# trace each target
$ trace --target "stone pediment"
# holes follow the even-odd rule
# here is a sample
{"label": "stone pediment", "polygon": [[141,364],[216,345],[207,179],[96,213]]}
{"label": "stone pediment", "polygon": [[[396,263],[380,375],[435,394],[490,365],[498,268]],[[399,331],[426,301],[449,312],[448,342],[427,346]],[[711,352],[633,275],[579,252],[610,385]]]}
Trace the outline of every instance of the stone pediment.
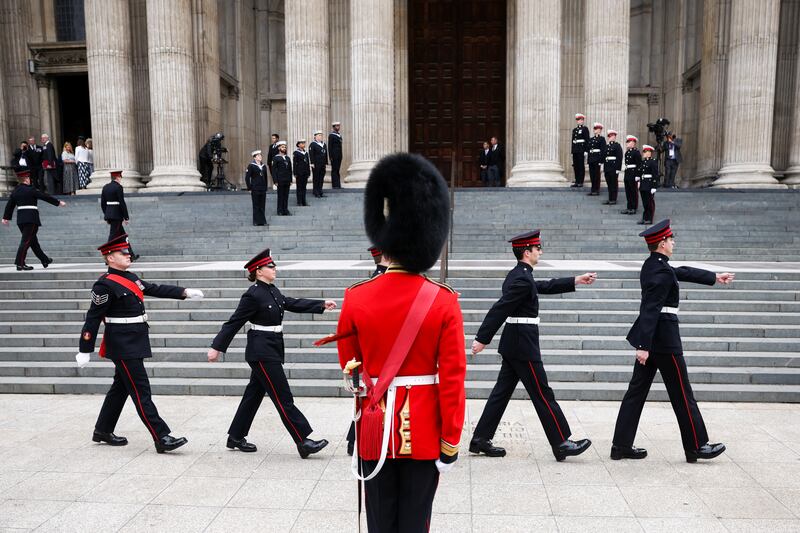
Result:
{"label": "stone pediment", "polygon": [[35,65],[36,73],[47,75],[66,74],[87,73],[86,41],[70,41],[67,42],[28,43],[28,47]]}

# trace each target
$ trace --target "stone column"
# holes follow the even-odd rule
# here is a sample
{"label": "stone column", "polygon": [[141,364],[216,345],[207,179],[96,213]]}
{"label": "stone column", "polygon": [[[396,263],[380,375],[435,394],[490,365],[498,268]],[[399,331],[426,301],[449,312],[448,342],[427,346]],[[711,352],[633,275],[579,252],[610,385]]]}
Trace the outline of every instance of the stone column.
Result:
{"label": "stone column", "polygon": [[514,97],[513,136],[515,144],[514,163],[507,186],[567,186],[558,157],[559,111],[560,87],[561,0],[539,0],[535,1],[517,1],[515,10],[514,85]]}
{"label": "stone column", "polygon": [[191,0],[174,0],[168,3],[161,0],[147,0],[146,5],[148,32],[148,60],[150,80],[151,117],[153,152],[153,168],[146,188],[146,192],[173,191],[198,191],[204,188],[196,167],[199,148],[195,141],[195,98],[191,6]]}
{"label": "stone column", "polygon": [[111,170],[123,170],[123,186],[127,189],[137,189],[143,186],[137,167],[135,126],[134,120],[131,31],[128,0],[85,0],[87,64],[89,80],[94,161],[93,181],[87,190],[91,192],[99,192],[108,181]]}
{"label": "stone column", "polygon": [[[785,172],[785,178],[781,183],[792,188],[800,188],[800,96],[796,95],[800,87],[800,45],[795,50],[795,59],[794,98],[790,112],[792,115],[789,132],[783,132],[787,135],[783,142],[789,141],[789,156],[788,167]],[[792,19],[796,21],[797,17],[797,6]]]}
{"label": "stone column", "polygon": [[[585,37],[584,32],[586,11],[588,3],[583,0],[562,0],[561,67],[559,109],[559,162],[564,169],[570,169],[572,164],[571,153],[571,130],[575,125],[574,114],[578,112],[585,112],[584,72],[585,44]],[[514,109],[508,119],[510,124],[513,120]]]}
{"label": "stone column", "polygon": [[330,73],[329,30],[329,4],[327,0],[308,0],[302,6],[288,7],[285,14],[286,89],[287,123],[287,152],[291,153],[297,140],[305,137],[310,145],[315,130],[322,130],[325,143],[330,126]]}
{"label": "stone column", "polygon": [[341,122],[343,141],[343,156],[341,172],[342,178],[346,181],[346,171],[351,161],[350,152],[352,148],[351,141],[351,133],[352,119],[350,109],[350,0],[332,0],[329,4],[330,58],[330,82],[331,86],[330,103],[330,119]]}
{"label": "stone column", "polygon": [[351,148],[352,160],[346,180],[348,184],[364,185],[372,168],[380,158],[394,151],[395,122],[394,73],[394,0],[351,0],[350,21],[350,55],[352,118]]}
{"label": "stone column", "polygon": [[[35,79],[37,84],[39,101],[40,121],[40,125],[41,133],[48,133],[52,142],[55,147],[58,142],[52,130],[52,121],[51,119],[52,113],[50,93],[52,82],[47,76],[41,75],[37,75]],[[38,144],[40,142],[39,135],[34,135]]]}
{"label": "stone column", "polygon": [[585,112],[589,122],[588,127],[591,134],[594,121],[604,124],[604,134],[610,129],[617,130],[620,138],[626,133],[628,104],[630,33],[630,0],[610,0],[598,1],[594,0],[586,3],[585,46],[584,88],[585,100]]}
{"label": "stone column", "polygon": [[785,188],[773,177],[774,171],[771,165],[771,150],[777,58],[780,0],[764,0],[755,4],[746,0],[732,0],[728,67],[724,109],[724,140],[722,166],[714,186],[728,188]]}
{"label": "stone column", "polygon": [[[13,151],[18,148],[20,139],[9,142],[8,122],[6,112],[5,87],[4,89],[5,75],[4,71],[0,66],[0,161],[3,164],[10,162]],[[16,184],[14,172],[0,169],[0,194],[6,194],[12,190]]]}

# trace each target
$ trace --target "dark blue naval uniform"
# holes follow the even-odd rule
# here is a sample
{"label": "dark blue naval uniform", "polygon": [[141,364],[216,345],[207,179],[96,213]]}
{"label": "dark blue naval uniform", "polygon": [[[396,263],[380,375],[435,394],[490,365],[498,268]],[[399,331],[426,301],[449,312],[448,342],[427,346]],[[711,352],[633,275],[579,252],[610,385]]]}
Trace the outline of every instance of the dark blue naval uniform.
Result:
{"label": "dark blue naval uniform", "polygon": [[603,170],[608,189],[609,198],[608,199],[609,203],[616,203],[618,192],[618,175],[622,168],[623,160],[623,153],[621,145],[615,141],[609,141],[606,146]]}
{"label": "dark blue naval uniform", "polygon": [[[522,381],[535,408],[551,446],[557,446],[569,438],[571,433],[568,423],[549,386],[541,358],[539,343],[539,326],[534,324],[506,324],[500,340],[498,351],[503,358],[497,380],[474,432],[473,438],[492,439],[506,407],[518,382]],[[488,345],[497,331],[509,317],[524,317],[533,318],[539,316],[538,294],[557,294],[575,291],[574,277],[559,278],[546,281],[534,281],[532,267],[520,261],[507,275],[502,288],[503,295],[488,312],[476,335],[476,341]]]}
{"label": "dark blue naval uniform", "polygon": [[[104,340],[106,352],[105,357],[113,362],[116,367],[112,385],[107,394],[95,427],[98,432],[109,433],[113,432],[127,397],[130,396],[141,419],[155,441],[168,434],[171,430],[160,417],[151,397],[149,380],[142,359],[152,357],[147,322],[126,323],[107,323],[105,327]],[[108,272],[96,280],[91,293],[92,303],[87,313],[79,345],[79,352],[88,353],[94,352],[97,333],[101,322],[108,318],[133,318],[145,315],[145,305],[132,290],[107,278],[110,273],[123,277],[138,286],[145,296],[176,299],[184,299],[184,287],[153,284],[139,279],[135,273],[109,268]]]}
{"label": "dark blue naval uniform", "polygon": [[[282,332],[260,331],[251,328],[247,334],[245,358],[251,368],[251,376],[235,416],[228,431],[230,437],[239,440],[247,436],[255,416],[265,394],[270,396],[286,429],[296,443],[303,442],[313,431],[303,413],[293,404],[293,397],[282,365],[284,361],[284,345]],[[225,352],[236,334],[246,322],[261,326],[281,326],[285,310],[297,313],[322,313],[325,309],[324,300],[297,299],[284,296],[276,286],[258,280],[242,296],[238,306],[228,321],[224,323],[211,345],[216,351]]]}
{"label": "dark blue naval uniform", "polygon": [[639,315],[626,337],[633,348],[650,351],[645,365],[634,363],[633,375],[619,411],[613,441],[613,445],[630,448],[633,444],[641,413],[656,371],[660,371],[679,425],[683,444],[685,450],[696,450],[708,442],[707,432],[689,382],[679,329],[678,316],[663,308],[679,308],[679,281],[711,285],[715,284],[717,276],[713,272],[685,266],[677,268],[672,267],[667,256],[653,252],[643,264],[640,275],[642,294]]}
{"label": "dark blue naval uniform", "polygon": [[606,139],[601,135],[597,134],[590,138],[588,149],[588,161],[591,185],[591,193],[599,193],[601,168],[605,158],[606,144]]}
{"label": "dark blue naval uniform", "polygon": [[296,181],[296,200],[298,206],[307,206],[306,195],[308,179],[311,173],[310,160],[308,151],[298,149],[293,152],[293,170]]}
{"label": "dark blue naval uniform", "polygon": [[41,249],[37,235],[38,229],[41,224],[38,208],[38,200],[43,200],[55,206],[59,206],[59,200],[48,194],[38,190],[31,185],[19,184],[11,194],[5,207],[3,219],[8,220],[12,219],[14,208],[17,207],[17,224],[22,236],[15,259],[15,265],[24,266],[29,247],[44,266],[52,261]]}
{"label": "dark blue naval uniform", "polygon": [[588,146],[590,138],[589,129],[584,125],[574,127],[571,136],[571,151],[575,176],[575,180],[574,185],[582,186],[584,181],[585,174],[584,159],[584,154],[589,150]]}

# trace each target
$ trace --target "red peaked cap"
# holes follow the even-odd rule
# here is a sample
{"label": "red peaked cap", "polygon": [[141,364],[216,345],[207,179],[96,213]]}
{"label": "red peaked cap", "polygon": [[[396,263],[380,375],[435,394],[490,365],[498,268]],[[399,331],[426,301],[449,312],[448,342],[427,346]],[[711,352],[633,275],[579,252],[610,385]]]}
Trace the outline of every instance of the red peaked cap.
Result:
{"label": "red peaked cap", "polygon": [[275,266],[275,262],[270,255],[270,250],[271,249],[267,248],[255,256],[248,262],[243,267],[252,273],[260,267],[265,266]]}
{"label": "red peaked cap", "polygon": [[639,234],[639,236],[644,238],[647,244],[653,244],[670,237],[674,236],[674,235],[670,227],[671,219],[665,219],[653,225]]}
{"label": "red peaked cap", "polygon": [[118,251],[130,255],[129,243],[127,234],[123,234],[114,238],[97,248],[103,256],[108,255],[113,252]]}
{"label": "red peaked cap", "polygon": [[533,246],[541,246],[540,234],[540,230],[537,229],[532,231],[521,234],[511,238],[508,242],[512,243],[512,247],[515,248]]}

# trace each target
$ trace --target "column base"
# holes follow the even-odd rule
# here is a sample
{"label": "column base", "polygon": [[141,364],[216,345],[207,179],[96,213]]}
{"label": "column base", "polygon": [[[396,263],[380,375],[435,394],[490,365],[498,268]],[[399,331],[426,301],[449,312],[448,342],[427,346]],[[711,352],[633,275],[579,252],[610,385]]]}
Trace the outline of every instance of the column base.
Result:
{"label": "column base", "polygon": [[716,188],[762,188],[785,189],[786,185],[781,184],[774,176],[774,170],[770,165],[753,163],[743,163],[723,166],[718,172],[719,178],[713,182],[712,186]]}
{"label": "column base", "polygon": [[800,188],[800,165],[793,165],[788,168],[785,172],[785,177],[780,183],[787,186],[787,187],[796,189]]}
{"label": "column base", "polygon": [[200,180],[201,176],[198,170],[191,167],[179,166],[167,166],[154,168],[150,175],[150,180],[140,192],[197,192],[206,190],[205,184]]}
{"label": "column base", "polygon": [[517,164],[513,167],[509,178],[506,185],[508,187],[564,187],[569,184],[564,175],[563,170],[559,163],[552,161],[537,161],[535,162],[522,162]]}
{"label": "column base", "polygon": [[16,188],[17,182],[15,173],[11,170],[4,170],[0,169],[0,194],[9,194]]}
{"label": "column base", "polygon": [[[77,191],[77,195],[100,194],[102,189],[110,180],[110,170],[106,169],[101,169],[92,173],[91,177],[92,181],[87,188]],[[133,192],[145,186],[142,181],[142,177],[137,171],[131,170],[124,170],[121,185],[129,192]]]}
{"label": "column base", "polygon": [[377,164],[377,161],[361,161],[352,163],[348,169],[346,176],[342,178],[344,183],[349,188],[353,188],[364,187],[374,166]]}

